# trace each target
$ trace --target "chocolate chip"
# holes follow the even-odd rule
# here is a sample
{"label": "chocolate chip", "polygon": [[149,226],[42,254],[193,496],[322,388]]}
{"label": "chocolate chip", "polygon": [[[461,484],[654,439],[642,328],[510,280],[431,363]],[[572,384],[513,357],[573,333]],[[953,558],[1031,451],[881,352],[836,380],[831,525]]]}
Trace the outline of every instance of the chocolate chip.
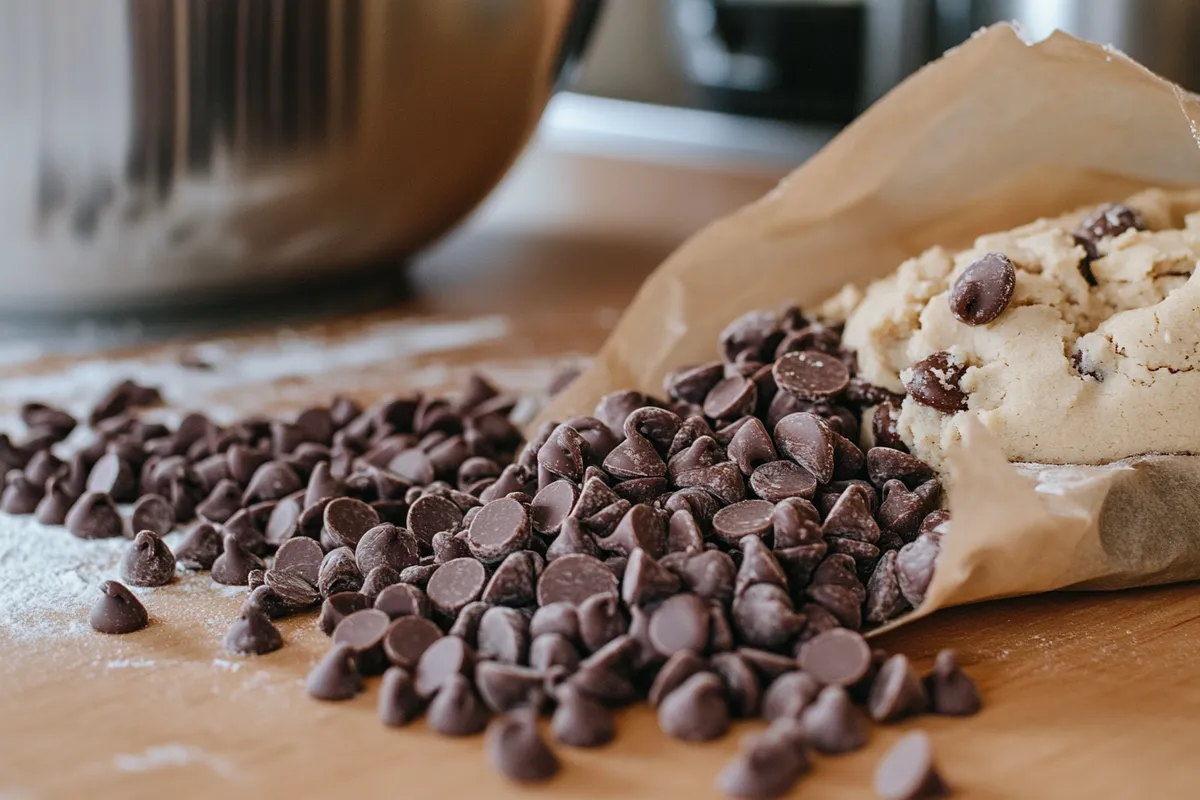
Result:
{"label": "chocolate chip", "polygon": [[569,517],[563,523],[558,534],[546,550],[546,558],[550,561],[569,555],[580,555],[597,556],[600,551],[592,535],[584,530],[580,521]]}
{"label": "chocolate chip", "polygon": [[909,715],[923,713],[926,709],[930,700],[920,678],[905,655],[897,654],[892,656],[881,666],[872,683],[867,703],[868,714],[875,722],[891,722]]}
{"label": "chocolate chip", "polygon": [[274,505],[264,525],[264,539],[268,544],[277,546],[298,535],[298,523],[303,511],[301,493],[295,493],[284,498]]}
{"label": "chocolate chip", "polygon": [[550,483],[539,491],[530,507],[531,522],[535,531],[542,534],[556,534],[577,502],[579,491],[574,484],[564,480],[559,480]]}
{"label": "chocolate chip", "polygon": [[214,523],[224,523],[242,508],[242,489],[234,481],[227,479],[222,479],[214,486],[205,499],[198,504],[195,509],[197,515],[207,521]]}
{"label": "chocolate chip", "polygon": [[826,353],[814,350],[806,350],[801,352],[787,352],[775,361],[772,371],[777,387],[802,400],[813,402],[826,400],[839,394],[846,389],[850,378],[849,372],[841,360]]}
{"label": "chocolate chip", "polygon": [[393,620],[403,616],[410,616],[428,617],[430,613],[428,597],[423,590],[416,586],[406,583],[395,583],[384,588],[376,595],[373,603],[374,607],[385,612]]}
{"label": "chocolate chip", "polygon": [[667,549],[668,553],[698,553],[703,547],[703,534],[693,514],[685,509],[673,512],[668,522]]}
{"label": "chocolate chip", "polygon": [[712,526],[715,533],[730,544],[736,544],[745,536],[761,537],[772,529],[773,504],[764,500],[745,500],[722,508],[713,517]]}
{"label": "chocolate chip", "polygon": [[91,539],[110,538],[122,536],[124,527],[120,514],[112,497],[108,494],[88,491],[77,500],[68,513],[65,522],[67,529],[75,536],[82,539]]}
{"label": "chocolate chip", "polygon": [[603,464],[604,470],[618,479],[657,477],[664,477],[667,473],[667,465],[652,443],[647,439],[639,435],[627,438],[613,449],[605,458]]}
{"label": "chocolate chip", "polygon": [[472,557],[455,559],[438,566],[428,582],[426,590],[433,611],[444,618],[452,619],[469,603],[478,599],[483,591],[487,577],[486,570],[482,563]]}
{"label": "chocolate chip", "polygon": [[636,697],[636,691],[628,676],[633,655],[639,646],[629,634],[617,637],[583,660],[575,673],[568,679],[568,683],[602,702],[617,705],[627,703]]}
{"label": "chocolate chip", "polygon": [[170,549],[157,534],[151,531],[142,531],[137,534],[122,560],[120,567],[121,578],[127,583],[134,586],[149,587],[167,585],[174,579],[176,560]]}
{"label": "chocolate chip", "polygon": [[762,689],[757,675],[739,655],[729,652],[714,654],[710,660],[711,669],[722,679],[732,715],[736,718],[751,718],[757,716],[761,707]]}
{"label": "chocolate chip", "polygon": [[735,587],[735,591],[740,593],[745,587],[757,583],[770,583],[786,589],[788,587],[786,575],[777,560],[761,539],[752,536],[741,539],[742,561],[738,568]]}
{"label": "chocolate chip", "polygon": [[618,582],[612,571],[596,558],[586,555],[574,554],[559,557],[549,562],[538,581],[537,590],[537,605],[546,605],[562,601],[578,605],[594,595],[601,594],[618,595]]}
{"label": "chocolate chip", "polygon": [[44,429],[54,432],[60,439],[64,439],[75,429],[77,422],[75,418],[63,410],[41,403],[32,402],[22,405],[19,414],[22,421],[30,429]]}
{"label": "chocolate chip", "polygon": [[775,427],[774,436],[779,450],[811,473],[818,483],[825,484],[832,480],[834,472],[835,435],[828,422],[817,415],[807,412],[798,412],[782,418]]}
{"label": "chocolate chip", "polygon": [[419,716],[423,707],[423,703],[414,690],[414,684],[409,672],[400,667],[391,667],[383,674],[377,704],[377,712],[381,722],[386,726],[397,727],[407,725]]}
{"label": "chocolate chip", "polygon": [[658,708],[658,721],[661,729],[670,736],[687,741],[710,741],[726,734],[730,724],[729,710],[720,677],[706,672],[693,675],[663,699]]}
{"label": "chocolate chip", "polygon": [[952,355],[946,352],[936,352],[913,365],[907,386],[910,396],[917,402],[945,413],[953,413],[968,409],[968,399],[961,387],[961,381],[966,372],[966,366],[956,361]]}
{"label": "chocolate chip", "polygon": [[331,595],[324,600],[317,622],[318,628],[328,636],[332,635],[338,624],[346,617],[358,611],[368,608],[369,604],[366,597],[356,592],[344,592]]}
{"label": "chocolate chip", "polygon": [[643,550],[639,548],[634,550],[630,557],[622,579],[621,597],[630,606],[646,603],[666,598],[678,592],[681,585],[679,576],[662,566]]}
{"label": "chocolate chip", "polygon": [[471,647],[460,637],[451,635],[439,638],[431,642],[421,655],[416,668],[415,677],[416,694],[426,699],[435,695],[452,676],[463,676],[474,674],[475,654]]}
{"label": "chocolate chip", "polygon": [[754,382],[746,377],[735,374],[718,381],[710,390],[703,401],[703,410],[706,416],[715,419],[734,419],[753,412],[757,401],[757,388]]}
{"label": "chocolate chip", "polygon": [[877,446],[886,447],[901,451],[907,452],[907,448],[897,428],[897,422],[900,415],[900,403],[896,400],[889,400],[877,406],[874,411],[871,422],[874,442]]}
{"label": "chocolate chip", "polygon": [[491,659],[512,664],[521,664],[527,660],[529,642],[528,621],[521,613],[511,608],[497,606],[488,609],[480,619],[476,637],[478,654],[481,659]]}
{"label": "chocolate chip", "polygon": [[416,537],[406,530],[389,523],[383,523],[372,528],[362,535],[355,549],[356,562],[361,572],[365,574],[378,567],[385,566],[398,571],[416,565],[419,561],[419,547]]}
{"label": "chocolate chip", "polygon": [[655,676],[646,698],[652,707],[658,707],[663,699],[693,676],[708,670],[707,662],[692,650],[676,650],[662,665]]}
{"label": "chocolate chip", "polygon": [[328,651],[310,672],[306,680],[306,690],[309,695],[317,699],[329,701],[338,701],[351,699],[363,690],[364,686],[363,678],[357,667],[355,650],[348,644],[336,644]]}
{"label": "chocolate chip", "polygon": [[567,673],[574,672],[579,665],[579,654],[574,645],[563,635],[556,633],[544,633],[533,637],[530,647],[529,659],[530,667],[543,673],[547,673],[556,668],[560,668]]}
{"label": "chocolate chip", "polygon": [[822,535],[826,537],[838,536],[870,543],[878,541],[881,532],[872,514],[870,496],[862,486],[852,485],[842,493],[828,513],[822,528]]}
{"label": "chocolate chip", "polygon": [[710,601],[710,627],[708,645],[709,651],[714,653],[730,651],[734,649],[735,641],[732,627],[725,607],[720,602]]}
{"label": "chocolate chip", "polygon": [[694,487],[701,488],[713,495],[721,504],[727,505],[743,500],[745,496],[745,484],[739,468],[732,462],[726,462],[708,467],[691,470],[675,477],[675,484],[682,489]]}
{"label": "chocolate chip", "polygon": [[339,544],[354,548],[365,533],[381,523],[378,514],[368,503],[349,497],[341,497],[331,500],[326,506],[324,512],[324,527]]}
{"label": "chocolate chip", "polygon": [[37,506],[34,512],[36,519],[44,525],[61,525],[65,523],[68,514],[75,500],[75,496],[69,491],[64,478],[51,478],[46,483],[44,496]]}
{"label": "chocolate chip", "polygon": [[924,599],[934,575],[937,559],[940,553],[940,546],[934,538],[928,535],[923,535],[902,547],[898,552],[896,563],[896,572],[900,590],[906,600],[915,608],[919,608]]}
{"label": "chocolate chip", "polygon": [[265,569],[251,569],[247,575],[246,584],[251,593],[256,589],[265,585]]}
{"label": "chocolate chip", "polygon": [[545,677],[540,671],[526,667],[493,661],[481,661],[475,668],[475,685],[485,704],[494,713],[502,714],[523,707],[540,708],[545,699],[544,685]]}
{"label": "chocolate chip", "polygon": [[880,488],[889,480],[900,479],[910,490],[934,477],[932,469],[922,461],[911,455],[888,447],[872,447],[867,454],[867,468],[871,482]]}
{"label": "chocolate chip", "polygon": [[999,317],[1008,306],[1015,290],[1016,274],[1014,266],[1010,259],[1001,252],[989,252],[968,265],[954,282],[948,296],[951,313],[960,321],[971,326],[986,325]]}
{"label": "chocolate chip", "polygon": [[417,586],[424,589],[426,588],[429,580],[440,565],[432,563],[428,563],[406,568],[400,572],[400,582]]}
{"label": "chocolate chip", "polygon": [[882,800],[917,800],[948,795],[950,791],[939,774],[934,763],[932,743],[928,735],[922,731],[913,731],[904,736],[886,753],[877,766],[874,781],[875,795]]}
{"label": "chocolate chip", "polygon": [[243,547],[256,554],[264,554],[267,550],[266,542],[261,530],[255,523],[252,515],[248,509],[242,509],[221,526],[223,533],[234,536]]}
{"label": "chocolate chip", "polygon": [[364,577],[358,569],[353,552],[349,547],[339,547],[327,552],[319,568],[317,586],[323,597],[327,597],[344,592],[357,592],[363,587]]}
{"label": "chocolate chip", "polygon": [[12,472],[8,478],[3,493],[0,497],[0,511],[10,514],[19,515],[34,514],[45,494],[44,487],[31,481],[24,475],[18,472]]}
{"label": "chocolate chip", "polygon": [[798,666],[795,659],[768,651],[755,648],[739,647],[736,652],[758,675],[763,686],[768,686],[777,678],[789,672],[796,670]]}
{"label": "chocolate chip", "polygon": [[495,563],[518,551],[528,547],[531,535],[531,525],[528,509],[515,499],[506,497],[488,502],[472,520],[467,542],[473,556],[487,563]]}
{"label": "chocolate chip", "polygon": [[286,540],[277,551],[273,565],[274,570],[295,574],[314,586],[318,583],[321,564],[324,558],[324,554],[319,545],[314,540],[302,537]]}
{"label": "chocolate chip", "polygon": [[724,373],[723,363],[717,362],[710,362],[702,365],[683,368],[669,373],[664,378],[663,387],[670,398],[694,404],[702,404],[710,391],[722,378]]}
{"label": "chocolate chip", "polygon": [[773,352],[782,336],[776,313],[768,311],[750,311],[740,316],[726,326],[719,336],[719,344],[721,353],[726,362],[733,362],[740,356],[748,358],[757,359]]}
{"label": "chocolate chip", "polygon": [[299,573],[278,569],[270,569],[265,572],[264,578],[265,584],[269,587],[286,603],[291,607],[298,610],[308,608],[321,602],[322,597],[315,584]]}
{"label": "chocolate chip", "polygon": [[747,422],[739,427],[728,445],[728,455],[739,467],[744,475],[750,476],[761,465],[775,461],[778,457],[772,440],[764,425],[756,418],[750,417]]}
{"label": "chocolate chip", "polygon": [[512,607],[521,607],[530,605],[534,603],[536,577],[531,553],[526,550],[512,554],[498,566],[486,586],[480,599],[490,605],[504,605]]}
{"label": "chocolate chip", "polygon": [[743,642],[751,646],[771,650],[780,649],[799,633],[804,623],[804,616],[795,612],[790,598],[786,590],[773,584],[761,583],[747,586],[734,597],[731,610],[733,626]]}
{"label": "chocolate chip", "polygon": [[270,461],[260,465],[250,478],[243,496],[243,503],[250,503],[260,501],[278,500],[304,488],[304,484],[294,470],[283,461]]}
{"label": "chocolate chip", "polygon": [[132,510],[130,520],[130,526],[133,531],[139,531],[148,530],[161,537],[166,535],[175,527],[174,507],[164,498],[155,494],[145,494],[135,504]]}
{"label": "chocolate chip", "polygon": [[537,452],[537,463],[554,475],[575,482],[581,480],[585,464],[584,450],[587,446],[581,435],[574,429],[566,425],[558,425]]}
{"label": "chocolate chip", "polygon": [[815,583],[806,591],[809,597],[833,614],[840,626],[856,631],[861,628],[861,608],[862,600],[859,596],[860,592],[856,592],[843,586]]}
{"label": "chocolate chip", "polygon": [[162,396],[157,388],[140,385],[130,380],[124,380],[110,389],[97,403],[89,416],[89,423],[94,426],[102,421],[111,419],[129,410],[162,404]]}
{"label": "chocolate chip", "polygon": [[489,761],[498,772],[515,781],[523,783],[541,782],[549,779],[559,772],[560,765],[557,758],[541,737],[536,724],[536,714],[526,713],[511,713],[496,719],[488,728],[485,744]]}
{"label": "chocolate chip", "polygon": [[239,586],[248,585],[249,574],[253,570],[265,570],[265,563],[241,544],[236,536],[226,533],[223,538],[223,551],[215,560],[211,569],[211,576],[214,581],[221,584]]}
{"label": "chocolate chip", "polygon": [[1075,234],[1095,244],[1104,238],[1117,236],[1130,229],[1143,230],[1147,227],[1144,219],[1136,209],[1124,204],[1104,204],[1083,221]]}
{"label": "chocolate chip", "polygon": [[93,606],[90,615],[90,626],[99,633],[120,634],[128,633],[144,628],[148,625],[148,616],[146,610],[139,600],[122,584],[109,580],[100,585],[101,596]]}
{"label": "chocolate chip", "polygon": [[816,699],[822,688],[820,683],[810,675],[800,671],[791,671],[781,675],[769,685],[763,696],[762,707],[762,716],[768,720],[785,719],[800,720],[804,712]]}
{"label": "chocolate chip", "polygon": [[557,691],[557,705],[551,723],[551,729],[556,741],[569,746],[587,748],[602,746],[612,741],[616,734],[615,722],[612,712],[595,699],[572,684],[566,684]]}
{"label": "chocolate chip", "polygon": [[243,605],[254,607],[263,613],[270,619],[281,619],[296,613],[299,609],[287,602],[273,589],[264,583],[250,591]]}
{"label": "chocolate chip", "polygon": [[793,720],[778,720],[762,733],[746,737],[739,752],[724,768],[717,778],[717,785],[727,797],[760,800],[781,797],[791,791],[794,785],[809,770],[809,761],[801,742],[803,732]]}
{"label": "chocolate chip", "polygon": [[806,643],[800,652],[799,660],[800,668],[824,685],[853,686],[866,676],[871,665],[871,650],[864,638],[855,632],[840,628],[836,628],[822,633]]}
{"label": "chocolate chip", "polygon": [[897,561],[898,555],[896,551],[889,551],[884,553],[867,582],[867,596],[864,615],[867,622],[881,624],[895,618],[910,607],[901,591],[897,571]]}
{"label": "chocolate chip", "polygon": [[384,651],[390,663],[410,671],[415,670],[425,651],[435,642],[443,637],[441,629],[432,621],[423,617],[410,615],[395,618],[386,629],[382,639]]}
{"label": "chocolate chip", "polygon": [[187,569],[209,570],[223,551],[223,542],[221,534],[210,524],[201,522],[191,528],[175,550],[177,564]]}
{"label": "chocolate chip", "polygon": [[264,611],[256,605],[246,604],[243,608],[237,621],[231,626],[224,639],[224,647],[228,652],[239,655],[263,655],[279,649],[283,646],[282,636]]}
{"label": "chocolate chip", "polygon": [[387,664],[383,646],[383,640],[392,622],[385,612],[373,608],[366,608],[346,616],[335,628],[332,639],[334,645],[348,645],[354,654],[358,669],[362,675],[378,674],[383,672]]}
{"label": "chocolate chip", "polygon": [[968,716],[977,713],[981,707],[981,699],[975,683],[959,666],[955,652],[951,650],[942,650],[937,654],[932,674],[926,678],[925,685],[930,701],[930,710],[938,714],[954,716]]}
{"label": "chocolate chip", "polygon": [[807,707],[802,714],[801,721],[804,729],[806,742],[822,754],[833,755],[854,751],[864,746],[868,735],[867,725],[863,717],[854,707],[844,687],[832,684],[822,689],[816,700]]}
{"label": "chocolate chip", "polygon": [[728,603],[733,595],[737,568],[729,555],[717,550],[708,550],[687,558],[682,567],[681,576],[686,589],[707,600]]}
{"label": "chocolate chip", "polygon": [[579,604],[578,611],[580,639],[587,651],[595,652],[608,643],[627,632],[629,624],[621,610],[619,599],[615,593],[593,593]]}
{"label": "chocolate chip", "polygon": [[426,718],[428,726],[437,733],[449,736],[467,736],[479,733],[486,727],[489,714],[469,680],[461,674],[453,674],[448,676],[427,709]]}
{"label": "chocolate chip", "polygon": [[631,507],[624,515],[610,535],[598,540],[598,544],[605,550],[627,556],[640,547],[653,557],[660,557],[666,553],[667,532],[664,517],[660,511],[646,504],[640,504]]}
{"label": "chocolate chip", "polygon": [[530,633],[534,638],[549,634],[557,634],[562,636],[573,643],[579,643],[579,622],[576,604],[572,602],[555,602],[541,605],[534,614],[530,623]]}

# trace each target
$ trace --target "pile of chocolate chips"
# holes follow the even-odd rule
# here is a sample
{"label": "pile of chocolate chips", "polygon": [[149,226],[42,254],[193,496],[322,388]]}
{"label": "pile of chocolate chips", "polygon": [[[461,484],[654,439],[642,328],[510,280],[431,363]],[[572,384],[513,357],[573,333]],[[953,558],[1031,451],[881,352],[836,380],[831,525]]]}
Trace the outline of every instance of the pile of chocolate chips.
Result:
{"label": "pile of chocolate chips", "polygon": [[[858,631],[919,605],[931,578],[947,513],[938,509],[941,489],[929,466],[907,453],[894,427],[900,398],[859,379],[837,331],[791,309],[744,314],[720,335],[721,359],[668,375],[663,399],[628,391],[607,395],[591,415],[544,427],[526,445],[508,416],[515,403],[477,376],[458,402],[426,397],[389,399],[366,409],[345,398],[304,411],[293,421],[253,418],[224,427],[193,413],[173,429],[139,420],[135,409],[160,401],[156,391],[127,382],[115,388],[91,414],[95,442],[61,462],[50,450],[76,426],[63,412],[33,403],[22,411],[31,434],[19,445],[0,437],[0,462],[10,470],[0,509],[63,524],[81,538],[125,535],[134,539],[120,572],[131,585],[168,584],[179,566],[210,571],[217,583],[249,586],[249,596],[224,641],[231,652],[262,655],[284,644],[271,620],[321,606],[317,622],[333,646],[309,675],[307,691],[321,700],[345,700],[364,690],[364,677],[382,674],[378,710],[384,724],[401,725],[425,712],[430,728],[447,735],[470,735],[488,728],[487,754],[497,769],[515,780],[538,781],[554,775],[560,763],[535,726],[539,713],[552,712],[552,737],[565,746],[598,747],[615,736],[612,708],[647,699],[667,734],[690,741],[723,736],[734,719],[763,716],[772,722],[720,773],[720,788],[733,797],[772,797],[786,792],[809,767],[808,751],[834,755],[864,746],[869,719],[884,723],[917,713],[971,714],[980,697],[949,651],[942,652],[931,675],[919,677],[905,657],[872,649]],[[929,750],[909,743],[877,778],[882,796],[915,797],[939,787]],[[123,585],[110,580],[91,618],[97,630],[121,634],[146,625],[147,612]],[[160,540],[166,531],[198,517],[174,553]],[[869,409],[872,447],[860,448],[860,430]],[[117,507],[134,503],[128,520]]]}

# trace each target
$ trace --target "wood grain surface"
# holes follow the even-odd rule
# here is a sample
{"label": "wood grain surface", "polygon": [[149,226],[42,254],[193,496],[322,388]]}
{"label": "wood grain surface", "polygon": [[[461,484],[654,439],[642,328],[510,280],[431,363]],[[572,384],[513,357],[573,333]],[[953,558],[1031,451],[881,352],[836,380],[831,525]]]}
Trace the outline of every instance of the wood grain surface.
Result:
{"label": "wood grain surface", "polygon": [[[376,680],[353,702],[326,705],[307,698],[301,683],[328,643],[309,614],[281,621],[285,649],[262,658],[235,658],[223,652],[220,640],[242,601],[241,594],[215,587],[204,573],[144,595],[153,624],[132,636],[106,637],[80,629],[80,608],[37,609],[38,617],[0,634],[0,798],[162,797],[651,798],[715,797],[714,776],[737,747],[738,734],[705,746],[680,743],[663,736],[645,707],[621,713],[617,742],[596,752],[560,748],[562,776],[538,788],[515,787],[494,774],[483,759],[480,736],[455,741],[430,734],[421,721],[406,729],[384,729],[375,719]],[[717,175],[598,161],[534,152],[514,178],[531,186],[569,166],[592,191],[589,207],[544,227],[531,224],[537,215],[486,214],[415,267],[412,296],[390,310],[324,321],[283,332],[269,325],[207,341],[145,345],[105,356],[46,357],[0,367],[0,411],[30,385],[66,401],[132,368],[189,381],[185,398],[167,384],[164,391],[183,407],[289,409],[344,391],[365,399],[414,387],[434,390],[455,384],[474,366],[515,391],[536,392],[562,361],[581,358],[598,346],[642,278],[685,232],[767,190],[773,176]],[[1103,595],[1072,594],[1013,600],[947,611],[879,639],[881,647],[910,654],[924,670],[940,647],[953,646],[982,689],[986,710],[970,720],[921,717],[902,725],[874,728],[868,748],[851,756],[820,759],[794,793],[795,797],[856,798],[869,796],[874,763],[903,730],[920,727],[931,732],[944,774],[960,798],[1185,798],[1200,795],[1200,764],[1192,751],[1200,738],[1200,599],[1192,585]],[[172,372],[181,351],[216,353],[212,376]],[[653,215],[670,187],[680,199],[656,229]],[[276,352],[283,364],[258,376],[238,371],[247,364],[269,364]],[[338,356],[327,364],[305,354],[305,348]]]}

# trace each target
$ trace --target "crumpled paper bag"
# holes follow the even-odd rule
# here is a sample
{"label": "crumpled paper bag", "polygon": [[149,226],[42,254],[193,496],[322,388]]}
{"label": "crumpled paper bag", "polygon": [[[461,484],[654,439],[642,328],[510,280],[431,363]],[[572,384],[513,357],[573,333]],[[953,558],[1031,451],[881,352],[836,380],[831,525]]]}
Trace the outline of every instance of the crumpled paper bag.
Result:
{"label": "crumpled paper bag", "polygon": [[[647,280],[592,366],[542,412],[543,420],[590,412],[599,396],[622,387],[660,393],[663,374],[676,367],[712,359],[720,329],[744,310],[778,307],[786,298],[811,309],[847,282],[863,285],[931,246],[966,247],[977,236],[1094,203],[1121,199],[1149,186],[1200,184],[1200,100],[1117,52],[1061,33],[1029,46],[1012,26],[998,24],[907,79],[765,197],[694,235]],[[949,605],[1066,588],[1111,589],[1200,578],[1200,460],[1190,456],[1140,456],[1110,465],[1070,467],[1009,464],[988,432],[976,422],[949,458],[951,524],[926,601],[909,619]]]}

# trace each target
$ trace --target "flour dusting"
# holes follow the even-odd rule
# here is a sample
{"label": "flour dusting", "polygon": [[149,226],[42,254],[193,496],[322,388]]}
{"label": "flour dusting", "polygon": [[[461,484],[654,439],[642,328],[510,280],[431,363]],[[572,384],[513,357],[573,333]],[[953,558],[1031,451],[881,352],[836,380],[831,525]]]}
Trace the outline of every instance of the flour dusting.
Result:
{"label": "flour dusting", "polygon": [[230,760],[222,756],[210,753],[201,747],[176,743],[152,746],[138,754],[119,754],[112,759],[116,769],[125,772],[147,772],[182,767],[195,764],[205,766],[224,778],[232,778],[235,774],[234,766]]}

